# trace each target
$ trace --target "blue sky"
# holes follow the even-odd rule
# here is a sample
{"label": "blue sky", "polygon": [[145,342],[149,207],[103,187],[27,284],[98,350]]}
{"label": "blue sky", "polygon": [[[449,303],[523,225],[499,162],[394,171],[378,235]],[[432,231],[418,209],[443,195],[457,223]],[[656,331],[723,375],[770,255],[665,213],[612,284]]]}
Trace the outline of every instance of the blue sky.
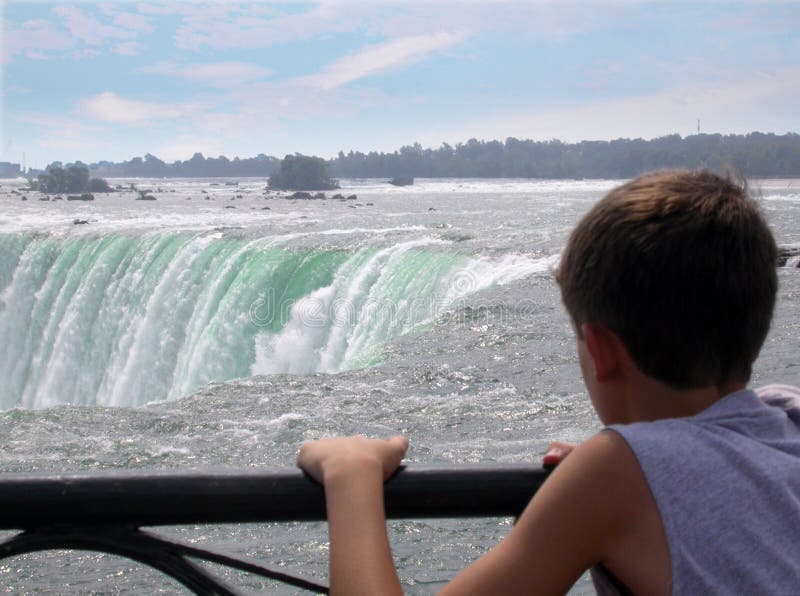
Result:
{"label": "blue sky", "polygon": [[24,152],[29,166],[42,167],[52,161],[119,161],[150,152],[167,161],[190,158],[193,153],[247,157],[262,153],[279,156],[295,152],[331,156],[342,150],[392,150],[416,142],[432,147],[477,139],[518,138],[576,140],[694,134],[699,119],[702,132],[744,133],[756,130],[781,134],[800,130],[800,3],[766,2],[480,2],[249,2],[40,2],[28,0],[2,3],[2,131],[0,161],[21,162]]}

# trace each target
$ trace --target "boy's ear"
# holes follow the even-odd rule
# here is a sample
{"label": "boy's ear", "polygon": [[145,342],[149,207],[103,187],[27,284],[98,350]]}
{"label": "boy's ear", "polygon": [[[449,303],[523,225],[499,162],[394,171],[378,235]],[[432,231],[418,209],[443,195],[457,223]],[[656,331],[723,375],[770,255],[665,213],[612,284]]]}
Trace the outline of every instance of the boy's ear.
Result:
{"label": "boy's ear", "polygon": [[587,350],[593,362],[596,380],[601,383],[613,380],[622,370],[624,355],[620,351],[623,347],[617,335],[602,324],[584,323],[581,327]]}

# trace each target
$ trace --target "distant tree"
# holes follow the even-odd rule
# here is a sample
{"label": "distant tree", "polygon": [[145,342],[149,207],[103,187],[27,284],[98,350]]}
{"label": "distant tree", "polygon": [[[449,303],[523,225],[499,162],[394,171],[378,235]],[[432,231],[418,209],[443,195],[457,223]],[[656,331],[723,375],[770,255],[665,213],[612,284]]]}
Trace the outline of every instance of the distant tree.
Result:
{"label": "distant tree", "polygon": [[89,192],[96,193],[111,192],[113,190],[105,179],[99,178],[91,178],[89,182]]}
{"label": "distant tree", "polygon": [[40,174],[38,178],[39,182],[39,186],[42,191],[50,193],[63,192],[67,192],[67,172],[59,165],[54,167],[52,163],[47,169],[45,173]]}
{"label": "distant tree", "polygon": [[59,162],[54,162],[47,167],[45,172],[38,175],[38,187],[42,192],[53,193],[110,192],[111,188],[105,180],[97,178],[90,179],[88,167],[80,162],[67,166],[65,170]]}
{"label": "distant tree", "polygon": [[88,190],[89,184],[89,172],[86,166],[76,164],[68,167],[66,171],[66,187],[65,192],[82,192]]}
{"label": "distant tree", "polygon": [[300,190],[327,190],[334,189],[339,187],[338,181],[330,177],[326,161],[322,158],[297,154],[285,156],[279,170],[271,175],[268,182],[269,187],[275,189]]}

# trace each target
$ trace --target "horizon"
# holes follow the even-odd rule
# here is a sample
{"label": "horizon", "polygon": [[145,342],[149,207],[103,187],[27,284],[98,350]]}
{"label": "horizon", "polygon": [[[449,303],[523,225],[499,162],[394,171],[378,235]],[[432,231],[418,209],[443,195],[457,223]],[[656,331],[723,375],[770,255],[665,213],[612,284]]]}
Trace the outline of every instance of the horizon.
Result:
{"label": "horizon", "polygon": [[244,5],[192,2],[151,3],[143,2],[15,2],[1,4],[3,28],[2,134],[0,160],[40,169],[53,162],[121,162],[149,153],[168,163],[189,160],[193,154],[247,158],[261,154],[278,157],[296,153],[332,158],[340,151],[391,152],[417,142],[427,149],[475,139],[579,142],[587,140],[652,139],[669,135],[773,133],[779,135],[797,131],[796,97],[800,95],[800,38],[792,25],[800,20],[800,3],[745,2],[680,5],[639,1],[558,5],[550,2],[514,3],[296,3],[254,2]]}
{"label": "horizon", "polygon": [[[91,167],[104,162],[117,165],[137,159],[145,159],[148,154],[169,166],[188,161],[196,154],[200,154],[204,159],[214,159],[225,158],[231,161],[254,159],[260,155],[281,160],[289,155],[299,155],[313,157],[322,157],[328,161],[337,159],[337,153],[330,157],[316,155],[308,153],[297,152],[283,156],[261,153],[250,155],[224,155],[207,155],[198,150],[184,159],[166,160],[155,154],[149,153],[130,156],[119,161],[103,160],[92,162],[85,162],[81,160],[55,160],[40,168],[29,167],[28,170],[44,170],[53,163],[60,162],[64,167],[75,164],[81,164]],[[571,143],[567,143],[560,139],[551,139],[536,141],[529,139],[516,139],[521,142],[558,142],[570,145],[585,143],[624,141],[641,141],[648,142],[655,141],[664,137],[642,138],[624,138],[621,137],[607,140],[585,139]],[[498,142],[505,143],[507,139],[477,139],[473,138],[456,142],[453,148],[463,145],[472,140],[482,143]],[[800,134],[792,131],[779,135],[775,133],[766,133],[762,131],[751,131],[746,133],[726,135],[722,136],[745,136],[756,134],[783,136]],[[722,133],[701,132],[693,135],[681,136],[682,141],[694,136],[710,136],[721,135]],[[403,148],[412,146],[417,143],[410,143],[394,149],[377,153],[396,154]],[[443,146],[445,141],[436,146],[422,146],[423,150],[431,150],[435,151]],[[352,149],[354,153],[368,154],[369,152],[358,149]],[[16,162],[9,162],[18,165],[22,165]]]}

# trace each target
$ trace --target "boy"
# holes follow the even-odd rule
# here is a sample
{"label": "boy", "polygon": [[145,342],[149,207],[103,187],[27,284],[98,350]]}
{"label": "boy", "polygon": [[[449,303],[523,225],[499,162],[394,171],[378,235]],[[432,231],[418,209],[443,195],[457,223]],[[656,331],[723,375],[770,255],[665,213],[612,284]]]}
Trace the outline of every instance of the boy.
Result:
{"label": "boy", "polygon": [[[496,547],[456,577],[442,592],[446,594],[564,593],[586,569],[593,568],[596,585],[603,591],[644,594],[793,593],[800,591],[800,409],[788,408],[797,389],[775,386],[764,393],[785,407],[772,407],[744,388],[769,327],[777,288],[775,243],[763,218],[742,187],[708,172],[668,171],[645,175],[609,192],[581,220],[568,241],[557,276],[565,305],[574,326],[580,364],[590,398],[606,429],[571,451],[532,500],[510,534]],[[325,486],[329,526],[332,594],[388,594],[401,592],[387,540],[382,500],[382,483],[398,467],[408,445],[404,437],[381,440],[352,437],[317,441],[303,446],[297,464]],[[571,450],[557,444],[545,459],[555,461]]]}

